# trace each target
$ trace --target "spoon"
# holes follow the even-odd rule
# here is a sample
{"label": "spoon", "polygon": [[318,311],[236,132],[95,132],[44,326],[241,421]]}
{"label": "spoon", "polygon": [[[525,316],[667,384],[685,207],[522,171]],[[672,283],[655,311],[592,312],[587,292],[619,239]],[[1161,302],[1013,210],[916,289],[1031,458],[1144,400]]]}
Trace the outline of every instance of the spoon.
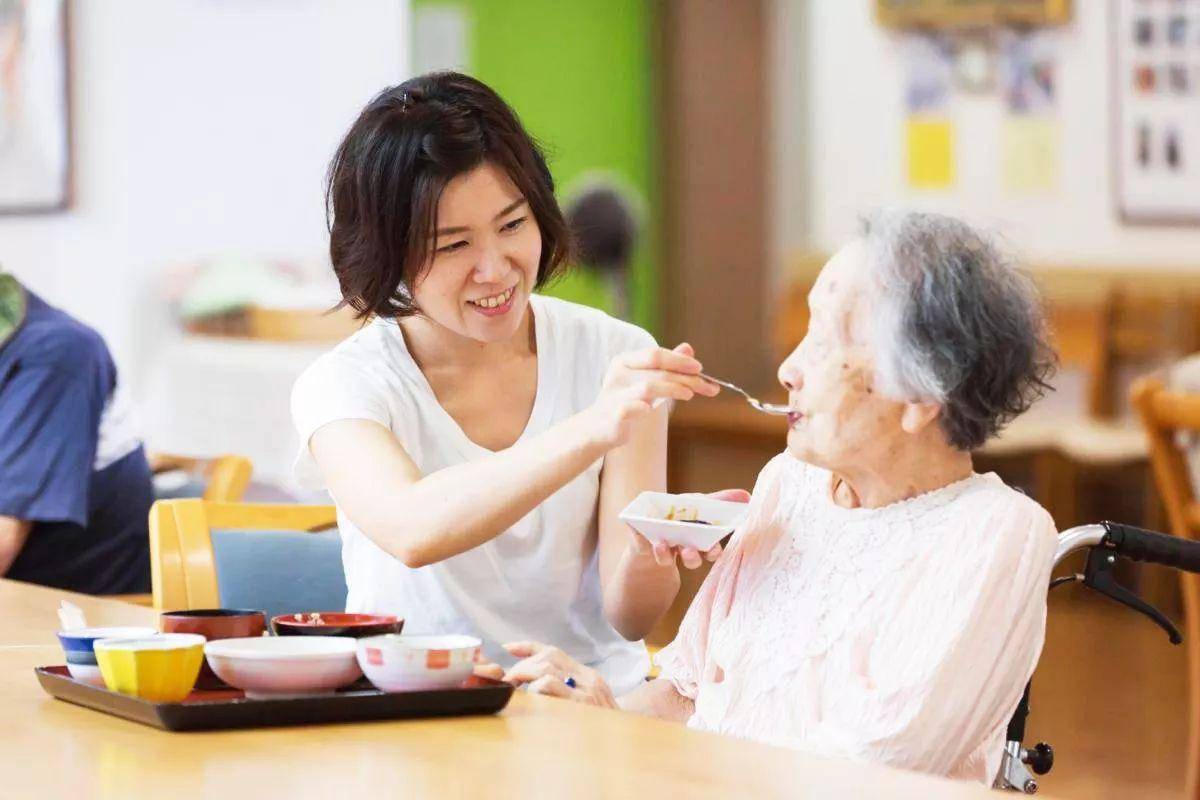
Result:
{"label": "spoon", "polygon": [[764,403],[752,396],[744,390],[736,385],[702,373],[699,375],[703,379],[741,394],[753,408],[764,413],[774,415],[788,415],[792,409],[787,405]]}
{"label": "spoon", "polygon": [[58,612],[61,628],[62,631],[78,630],[86,627],[86,621],[82,610],[74,604],[66,600],[62,600]]}

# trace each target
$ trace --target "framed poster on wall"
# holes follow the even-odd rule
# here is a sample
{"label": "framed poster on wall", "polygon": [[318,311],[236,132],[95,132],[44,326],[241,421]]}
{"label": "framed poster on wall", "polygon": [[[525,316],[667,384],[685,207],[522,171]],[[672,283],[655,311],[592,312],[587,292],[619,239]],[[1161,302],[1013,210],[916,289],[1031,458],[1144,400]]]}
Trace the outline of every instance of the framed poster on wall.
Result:
{"label": "framed poster on wall", "polygon": [[40,213],[61,210],[68,205],[70,174],[67,10],[65,0],[0,0],[0,214]]}
{"label": "framed poster on wall", "polygon": [[1147,2],[1143,0],[1111,0],[1112,59],[1111,94],[1113,121],[1114,184],[1116,207],[1121,220],[1130,224],[1186,224],[1200,222],[1200,2]]}

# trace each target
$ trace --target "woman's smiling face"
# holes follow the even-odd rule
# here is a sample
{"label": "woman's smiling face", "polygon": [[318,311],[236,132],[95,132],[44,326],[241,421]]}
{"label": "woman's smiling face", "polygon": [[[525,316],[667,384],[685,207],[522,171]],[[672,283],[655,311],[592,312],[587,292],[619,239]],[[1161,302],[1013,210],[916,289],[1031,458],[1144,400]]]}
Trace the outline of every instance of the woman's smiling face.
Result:
{"label": "woman's smiling face", "polygon": [[437,227],[428,258],[412,288],[413,300],[424,316],[458,335],[486,343],[505,341],[516,335],[536,283],[543,242],[536,220],[523,195],[504,171],[488,161],[446,183],[437,206]]}

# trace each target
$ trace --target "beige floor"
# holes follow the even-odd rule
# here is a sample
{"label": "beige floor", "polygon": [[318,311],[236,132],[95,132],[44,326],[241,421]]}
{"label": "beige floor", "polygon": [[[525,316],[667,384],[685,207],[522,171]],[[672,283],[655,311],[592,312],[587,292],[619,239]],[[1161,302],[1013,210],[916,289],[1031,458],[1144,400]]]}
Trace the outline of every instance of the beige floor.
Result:
{"label": "beige floor", "polygon": [[1135,798],[1150,800],[1181,798],[1185,759],[1187,702],[1183,648],[1172,646],[1162,631],[1149,620],[1090,591],[1070,585],[1052,593],[1046,645],[1034,683],[1027,742],[1048,741],[1056,749],[1055,769],[1042,779],[1043,791],[1056,797],[1094,800]]}

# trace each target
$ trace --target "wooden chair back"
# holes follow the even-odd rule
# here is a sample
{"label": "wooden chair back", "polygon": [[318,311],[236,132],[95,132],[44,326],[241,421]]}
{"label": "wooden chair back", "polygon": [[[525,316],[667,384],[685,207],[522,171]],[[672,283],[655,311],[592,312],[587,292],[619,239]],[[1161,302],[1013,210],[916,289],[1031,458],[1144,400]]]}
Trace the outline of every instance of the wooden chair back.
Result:
{"label": "wooden chair back", "polygon": [[1200,349],[1200,300],[1194,286],[1140,286],[1125,284],[1112,288],[1102,330],[1097,333],[1104,344],[1102,357],[1098,368],[1093,374],[1095,390],[1091,394],[1091,414],[1100,417],[1119,416],[1123,399],[1131,394],[1130,371],[1142,374],[1163,368]]}
{"label": "wooden chair back", "polygon": [[[1177,442],[1177,433],[1183,431],[1200,433],[1200,396],[1169,391],[1159,377],[1149,376],[1136,381],[1131,390],[1131,401],[1141,420],[1146,432],[1151,464],[1157,489],[1165,508],[1171,531],[1175,536],[1188,539],[1200,539],[1200,507],[1197,503],[1188,463]],[[1187,653],[1190,706],[1187,781],[1186,797],[1200,799],[1200,576],[1181,572],[1180,577],[1184,614],[1184,636]]]}
{"label": "wooden chair back", "polygon": [[147,455],[153,473],[157,474],[173,470],[181,470],[194,475],[204,475],[205,487],[202,495],[205,500],[222,503],[233,503],[241,500],[253,474],[253,465],[250,459],[242,456],[229,454],[209,459],[199,458],[168,453],[155,452]]}
{"label": "wooden chair back", "polygon": [[199,499],[159,500],[151,507],[149,527],[153,607],[159,610],[177,609],[216,608],[220,603],[211,531],[215,529],[319,531],[336,525],[335,506],[315,505],[220,503]]}
{"label": "wooden chair back", "polygon": [[208,479],[202,499],[216,503],[235,503],[241,500],[250,481],[253,470],[252,462],[246,457],[234,455],[223,455],[212,460],[206,470]]}

